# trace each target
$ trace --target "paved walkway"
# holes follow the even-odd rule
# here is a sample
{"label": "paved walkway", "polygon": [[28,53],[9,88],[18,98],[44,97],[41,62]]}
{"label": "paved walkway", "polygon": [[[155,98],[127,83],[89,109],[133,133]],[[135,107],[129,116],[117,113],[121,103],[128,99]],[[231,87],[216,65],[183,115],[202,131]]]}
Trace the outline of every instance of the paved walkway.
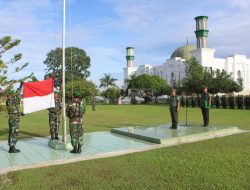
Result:
{"label": "paved walkway", "polygon": [[21,169],[60,164],[72,162],[80,160],[85,160],[115,155],[114,153],[118,154],[116,155],[127,153],[127,150],[133,150],[140,149],[148,147],[152,145],[152,143],[127,137],[126,137],[108,132],[95,132],[93,133],[86,133],[84,136],[84,146],[82,149],[82,153],[78,154],[73,154],[68,151],[70,150],[55,150],[49,147],[48,146],[49,137],[41,138],[34,138],[26,140],[19,140],[16,147],[22,151],[19,153],[13,154],[9,154],[8,151],[9,148],[6,141],[0,141],[0,174]]}
{"label": "paved walkway", "polygon": [[[206,129],[197,128],[195,131],[201,131],[199,135],[191,136],[187,131],[194,128],[187,127],[179,127],[177,131],[173,133],[173,130],[167,128],[170,126],[156,126],[158,127],[138,128],[148,135],[148,133],[155,135],[156,131],[157,130],[169,137],[169,139],[164,139],[164,144],[158,144],[151,142],[142,140],[122,135],[109,132],[96,132],[84,134],[84,145],[80,154],[73,154],[68,151],[70,150],[54,150],[48,146],[49,137],[28,139],[19,141],[16,147],[22,151],[16,154],[8,154],[8,148],[7,141],[0,141],[0,174],[18,170],[59,164],[70,163],[78,161],[109,157],[131,153],[144,151],[185,143],[198,141],[212,138],[230,135],[245,132],[245,131],[233,128],[232,132],[227,130],[226,129],[225,133],[221,132],[217,133],[208,133]],[[187,135],[183,134],[183,130],[186,130]],[[126,128],[131,133],[131,127]],[[136,129],[132,131],[132,133],[139,130]],[[137,133],[135,137],[139,137]],[[125,130],[123,127],[121,130]]]}

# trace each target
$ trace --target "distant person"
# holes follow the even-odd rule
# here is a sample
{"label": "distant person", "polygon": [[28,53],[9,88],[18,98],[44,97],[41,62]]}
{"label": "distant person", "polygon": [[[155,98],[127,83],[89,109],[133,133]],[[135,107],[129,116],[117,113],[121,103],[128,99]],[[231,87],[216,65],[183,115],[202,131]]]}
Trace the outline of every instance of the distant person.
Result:
{"label": "distant person", "polygon": [[179,98],[176,94],[176,90],[174,89],[172,89],[170,97],[169,106],[171,117],[172,124],[170,128],[171,129],[177,129],[178,123],[178,114],[180,106],[180,102]]}
{"label": "distant person", "polygon": [[71,145],[73,146],[73,150],[69,151],[72,153],[81,153],[81,148],[83,144],[83,116],[85,113],[85,105],[83,101],[83,100],[80,99],[80,93],[77,91],[75,91],[72,103],[68,104],[66,111],[67,115],[69,118],[70,133],[71,139]]}
{"label": "distant person", "polygon": [[49,111],[49,120],[50,130],[51,140],[55,140],[53,139],[59,140],[58,134],[59,132],[60,120],[60,116],[62,108],[62,104],[59,98],[59,95],[56,91],[54,94],[55,106],[54,108],[50,108],[48,109]]}
{"label": "distant person", "polygon": [[8,144],[9,146],[9,153],[18,153],[21,151],[15,147],[17,142],[17,139],[19,131],[19,126],[20,116],[21,116],[25,115],[21,112],[19,112],[19,108],[21,99],[21,91],[23,83],[21,83],[19,88],[18,88],[16,92],[12,91],[9,92],[7,97],[6,106],[9,116],[9,122],[8,120],[9,130]]}
{"label": "distant person", "polygon": [[203,117],[203,127],[207,127],[209,124],[209,111],[211,104],[211,97],[208,92],[208,88],[209,87],[205,86],[203,88],[203,93],[201,95],[201,109]]}
{"label": "distant person", "polygon": [[92,98],[92,110],[95,111],[96,111],[96,99],[94,95]]}

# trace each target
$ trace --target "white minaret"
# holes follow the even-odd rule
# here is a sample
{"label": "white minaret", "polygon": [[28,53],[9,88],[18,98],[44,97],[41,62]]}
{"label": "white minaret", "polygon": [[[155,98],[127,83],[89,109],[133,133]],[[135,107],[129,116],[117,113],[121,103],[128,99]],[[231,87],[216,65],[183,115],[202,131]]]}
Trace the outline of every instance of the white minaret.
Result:
{"label": "white minaret", "polygon": [[124,89],[126,90],[128,85],[127,80],[131,78],[130,77],[137,69],[138,68],[134,67],[134,48],[132,47],[127,47],[126,49],[126,53],[127,67],[123,69],[124,71]]}
{"label": "white minaret", "polygon": [[197,49],[203,48],[207,48],[207,42],[208,32],[209,32],[207,28],[207,24],[208,16],[197,16],[196,18],[195,16],[196,24],[196,30],[195,32],[197,40]]}
{"label": "white minaret", "polygon": [[127,62],[127,67],[133,67],[134,63],[134,48],[132,47],[128,47],[126,48],[127,54],[126,58]]}
{"label": "white minaret", "polygon": [[208,44],[207,40],[208,36],[208,32],[209,32],[207,24],[208,18],[208,16],[197,16],[196,18],[195,16],[196,24],[196,31],[195,31],[197,42],[197,49],[192,51],[191,53],[193,57],[195,57],[198,61],[203,67],[207,67],[209,69],[213,69],[214,65],[214,55],[215,49],[209,48],[208,49]]}

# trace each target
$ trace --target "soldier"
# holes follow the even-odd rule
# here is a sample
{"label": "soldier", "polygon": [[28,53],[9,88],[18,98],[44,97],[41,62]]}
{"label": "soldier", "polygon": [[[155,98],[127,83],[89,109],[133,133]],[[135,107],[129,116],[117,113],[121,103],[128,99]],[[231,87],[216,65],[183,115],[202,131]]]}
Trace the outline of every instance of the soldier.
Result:
{"label": "soldier", "polygon": [[184,96],[181,96],[181,106],[184,107],[185,105],[185,103]]}
{"label": "soldier", "polygon": [[234,97],[235,96],[231,95],[229,97],[229,103],[230,109],[234,109],[235,103]]}
{"label": "soldier", "polygon": [[67,106],[67,110],[66,111],[69,118],[70,132],[71,139],[71,143],[73,147],[73,150],[69,151],[72,153],[81,153],[81,147],[83,144],[83,118],[82,118],[85,112],[85,106],[83,102],[83,101],[80,100],[80,93],[77,91],[74,92],[74,97],[72,103]]}
{"label": "soldier", "polygon": [[196,103],[195,98],[196,97],[192,96],[191,103],[193,108],[194,108]]}
{"label": "soldier", "polygon": [[201,96],[197,95],[197,104],[199,108],[200,106],[200,97]]}
{"label": "soldier", "polygon": [[218,95],[216,95],[215,98],[215,102],[216,108],[219,108],[220,104],[220,99]]}
{"label": "soldier", "polygon": [[93,96],[92,101],[92,110],[95,111],[96,111],[96,100],[95,96]]}
{"label": "soldier", "polygon": [[177,129],[178,123],[178,115],[180,104],[179,98],[180,97],[176,96],[176,90],[174,89],[172,89],[170,97],[169,107],[171,116],[172,124],[170,128],[171,129]]}
{"label": "soldier", "polygon": [[203,93],[201,95],[201,109],[203,117],[203,127],[207,127],[209,123],[209,109],[211,105],[211,97],[208,93],[208,88],[209,87],[205,86],[203,88]]}
{"label": "soldier", "polygon": [[49,120],[50,130],[51,140],[55,140],[53,139],[59,140],[58,134],[60,123],[60,117],[62,106],[62,104],[59,98],[59,96],[57,92],[54,93],[55,106],[54,108],[50,108],[48,109],[49,111]]}
{"label": "soldier", "polygon": [[248,109],[248,105],[249,107],[248,102],[248,96],[246,95],[244,99],[245,107],[245,109]]}
{"label": "soldier", "polygon": [[227,96],[223,95],[221,100],[222,102],[222,107],[225,109],[227,109],[227,102],[226,97]]}
{"label": "soldier", "polygon": [[20,112],[19,113],[19,108],[21,97],[21,95],[20,95],[23,83],[21,83],[19,88],[18,88],[16,92],[12,91],[9,92],[7,98],[6,105],[9,116],[9,120],[8,123],[9,127],[9,131],[8,144],[10,148],[9,149],[9,153],[19,153],[20,151],[20,150],[15,148],[17,141],[18,134],[19,130],[19,126],[20,116],[23,116],[24,114]]}

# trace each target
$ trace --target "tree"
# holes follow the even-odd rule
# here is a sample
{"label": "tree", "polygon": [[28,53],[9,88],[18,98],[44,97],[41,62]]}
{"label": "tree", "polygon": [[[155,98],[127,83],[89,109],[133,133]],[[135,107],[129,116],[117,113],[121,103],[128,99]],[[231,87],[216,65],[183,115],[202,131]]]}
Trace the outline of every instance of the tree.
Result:
{"label": "tree", "polygon": [[115,101],[116,100],[120,97],[120,89],[119,89],[115,87],[111,87],[107,89],[101,93],[101,95],[110,100],[111,103],[113,104]]}
{"label": "tree", "polygon": [[191,58],[187,63],[186,73],[186,77],[182,80],[180,86],[182,86],[182,90],[186,92],[187,93],[201,93],[202,86],[208,86],[209,88],[209,92],[213,94],[220,93],[225,93],[238,92],[242,90],[242,83],[241,81],[235,82],[231,77],[225,70],[208,71],[200,65],[196,59],[195,58]]}
{"label": "tree", "polygon": [[100,79],[100,83],[101,83],[99,87],[101,87],[99,88],[103,87],[107,89],[111,86],[116,87],[115,81],[117,81],[117,79],[113,78],[112,78],[110,74],[104,74],[104,77]]}
{"label": "tree", "polygon": [[[81,95],[81,98],[83,98],[87,101],[89,102],[91,100],[93,96],[97,95],[98,92],[96,86],[92,81],[88,81],[85,79],[82,80],[70,81],[66,83],[66,98],[67,100],[71,100],[72,98],[72,90],[75,90],[79,91]],[[73,89],[72,88],[73,86]]]}
{"label": "tree", "polygon": [[[66,83],[72,80],[86,79],[90,74],[88,70],[90,66],[90,58],[86,53],[84,50],[74,47],[69,47],[65,49],[65,81]],[[60,48],[56,48],[55,50],[51,50],[47,55],[47,57],[43,63],[47,66],[46,73],[45,77],[53,76],[54,78],[54,84],[56,88],[57,88],[61,87],[62,81],[62,49]]]}
{"label": "tree", "polygon": [[129,79],[128,89],[151,89],[156,96],[167,94],[170,92],[170,88],[167,84],[166,81],[158,76],[154,76],[146,74],[145,74],[134,77],[131,77],[130,81]]}
{"label": "tree", "polygon": [[9,71],[9,65],[19,64],[18,63],[18,61],[21,60],[22,56],[22,54],[20,53],[16,54],[11,58],[7,61],[5,61],[2,59],[4,54],[9,50],[19,45],[21,41],[17,39],[16,40],[12,40],[10,36],[6,36],[1,38],[0,39],[0,89],[2,89],[0,93],[3,93],[7,91],[12,88],[14,84],[20,82],[24,81],[29,78],[33,75],[33,73],[20,79],[13,79],[9,80],[8,77],[9,76],[19,72],[28,66],[28,63],[23,64],[14,68],[13,71]]}

